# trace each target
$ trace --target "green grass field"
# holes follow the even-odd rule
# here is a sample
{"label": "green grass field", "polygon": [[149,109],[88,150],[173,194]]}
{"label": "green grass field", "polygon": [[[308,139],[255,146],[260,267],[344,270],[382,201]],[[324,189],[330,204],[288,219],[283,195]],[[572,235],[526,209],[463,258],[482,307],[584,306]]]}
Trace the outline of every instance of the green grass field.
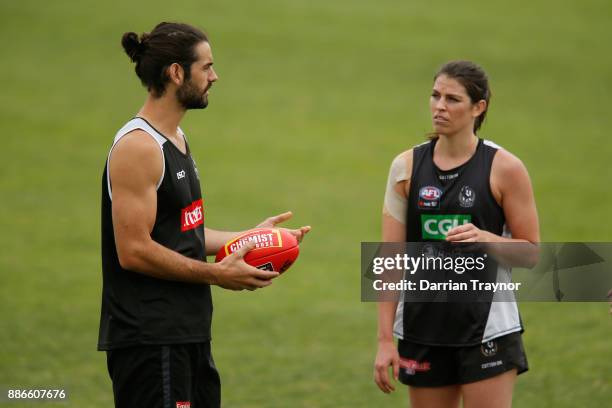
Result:
{"label": "green grass field", "polygon": [[[100,182],[106,154],[116,130],[139,109],[145,95],[119,42],[124,31],[149,31],[159,20],[184,21],[204,27],[210,34],[219,81],[212,90],[210,108],[188,114],[183,124],[202,177],[208,227],[233,230],[251,227],[266,217],[290,209],[296,214],[290,225],[313,225],[297,264],[269,289],[252,293],[231,293],[214,289],[213,351],[223,380],[223,398],[225,407],[371,407],[408,405],[405,388],[390,396],[379,393],[371,378],[376,345],[376,305],[360,303],[359,242],[379,240],[381,203],[388,166],[394,155],[422,141],[429,128],[428,100],[432,75],[443,62],[458,58],[475,59],[489,72],[494,97],[482,134],[523,158],[532,176],[544,241],[611,241],[612,235],[610,178],[612,79],[612,55],[608,52],[612,4],[604,0],[542,1],[441,1],[431,5],[421,2],[325,0],[249,1],[121,2],[1,1],[0,124],[4,141],[0,163],[0,387],[64,386],[69,392],[69,407],[111,407],[112,393],[103,353],[96,352],[101,286],[99,243]],[[605,303],[526,303],[521,305],[530,371],[518,380],[514,399],[517,407],[604,407],[612,401],[612,321]],[[26,407],[27,403],[4,403],[0,407]]]}

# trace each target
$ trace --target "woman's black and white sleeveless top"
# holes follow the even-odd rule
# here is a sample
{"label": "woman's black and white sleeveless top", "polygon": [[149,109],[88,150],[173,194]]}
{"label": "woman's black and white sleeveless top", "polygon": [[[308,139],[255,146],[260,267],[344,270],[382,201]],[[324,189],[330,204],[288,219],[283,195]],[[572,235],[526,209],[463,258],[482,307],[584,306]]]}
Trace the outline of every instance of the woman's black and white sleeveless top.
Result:
{"label": "woman's black and white sleeveless top", "polygon": [[[406,225],[407,242],[441,242],[450,228],[468,222],[483,230],[499,235],[509,236],[505,223],[504,213],[493,197],[490,187],[490,177],[493,158],[500,147],[489,141],[479,139],[476,151],[468,161],[460,166],[446,171],[440,170],[432,160],[436,139],[417,146],[413,149],[413,165],[408,202]],[[524,331],[516,302],[419,302],[399,302],[393,331],[396,337],[417,343],[432,345],[457,346],[476,345],[510,333]],[[494,263],[494,268],[502,268]]]}

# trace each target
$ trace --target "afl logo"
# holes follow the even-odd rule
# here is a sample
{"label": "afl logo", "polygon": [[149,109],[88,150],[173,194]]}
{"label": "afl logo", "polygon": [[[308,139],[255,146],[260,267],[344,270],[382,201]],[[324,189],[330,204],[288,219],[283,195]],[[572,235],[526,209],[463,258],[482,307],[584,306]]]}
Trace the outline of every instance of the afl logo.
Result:
{"label": "afl logo", "polygon": [[441,190],[435,187],[431,186],[421,187],[419,194],[419,197],[424,200],[430,201],[437,200],[441,197]]}
{"label": "afl logo", "polygon": [[471,187],[467,186],[463,186],[459,194],[459,203],[461,207],[468,208],[473,206],[474,204],[475,199],[476,195],[474,191]]}
{"label": "afl logo", "polygon": [[430,186],[427,186],[420,188],[419,193],[418,208],[432,210],[439,209],[440,203],[440,198],[442,194],[441,190],[436,187]]}
{"label": "afl logo", "polygon": [[486,357],[490,357],[494,356],[497,352],[498,349],[495,341],[489,341],[487,342],[482,344],[481,347],[481,351],[482,355]]}

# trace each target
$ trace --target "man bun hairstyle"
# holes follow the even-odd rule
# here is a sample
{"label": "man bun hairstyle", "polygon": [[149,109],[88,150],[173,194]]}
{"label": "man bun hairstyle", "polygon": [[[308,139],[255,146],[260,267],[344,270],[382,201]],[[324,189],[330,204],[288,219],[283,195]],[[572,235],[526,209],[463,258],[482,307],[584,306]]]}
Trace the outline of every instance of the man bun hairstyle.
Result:
{"label": "man bun hairstyle", "polygon": [[434,81],[441,75],[445,75],[450,78],[457,80],[466,90],[473,104],[481,100],[486,100],[486,105],[485,110],[475,119],[473,132],[476,133],[480,128],[485,119],[490,102],[491,94],[487,75],[483,69],[478,65],[470,61],[460,60],[448,62],[441,67],[434,77]]}
{"label": "man bun hairstyle", "polygon": [[125,32],[122,38],[121,43],[126,53],[130,58],[132,62],[137,63],[140,59],[142,52],[142,44],[135,32]]}
{"label": "man bun hairstyle", "polygon": [[140,37],[134,32],[127,32],[123,34],[121,42],[123,48],[131,60],[136,64],[135,71],[144,86],[157,97],[161,96],[165,93],[166,84],[169,80],[167,68],[174,63],[180,64],[185,72],[185,80],[190,80],[190,66],[196,59],[195,46],[203,41],[208,42],[208,38],[204,32],[188,24],[163,22],[155,27],[150,33],[143,33]]}

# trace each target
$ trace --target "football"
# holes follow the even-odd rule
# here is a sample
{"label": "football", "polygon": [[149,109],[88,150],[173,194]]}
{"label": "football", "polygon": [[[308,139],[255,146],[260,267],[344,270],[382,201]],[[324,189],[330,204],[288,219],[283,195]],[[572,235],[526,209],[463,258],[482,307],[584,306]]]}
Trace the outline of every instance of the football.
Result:
{"label": "football", "polygon": [[240,249],[243,245],[249,241],[254,241],[256,246],[245,255],[244,260],[248,264],[260,269],[274,271],[281,273],[285,271],[294,263],[298,256],[299,252],[299,246],[296,238],[284,229],[270,228],[256,228],[248,231],[236,237],[228,242],[217,253],[215,261],[219,262],[227,256]]}

